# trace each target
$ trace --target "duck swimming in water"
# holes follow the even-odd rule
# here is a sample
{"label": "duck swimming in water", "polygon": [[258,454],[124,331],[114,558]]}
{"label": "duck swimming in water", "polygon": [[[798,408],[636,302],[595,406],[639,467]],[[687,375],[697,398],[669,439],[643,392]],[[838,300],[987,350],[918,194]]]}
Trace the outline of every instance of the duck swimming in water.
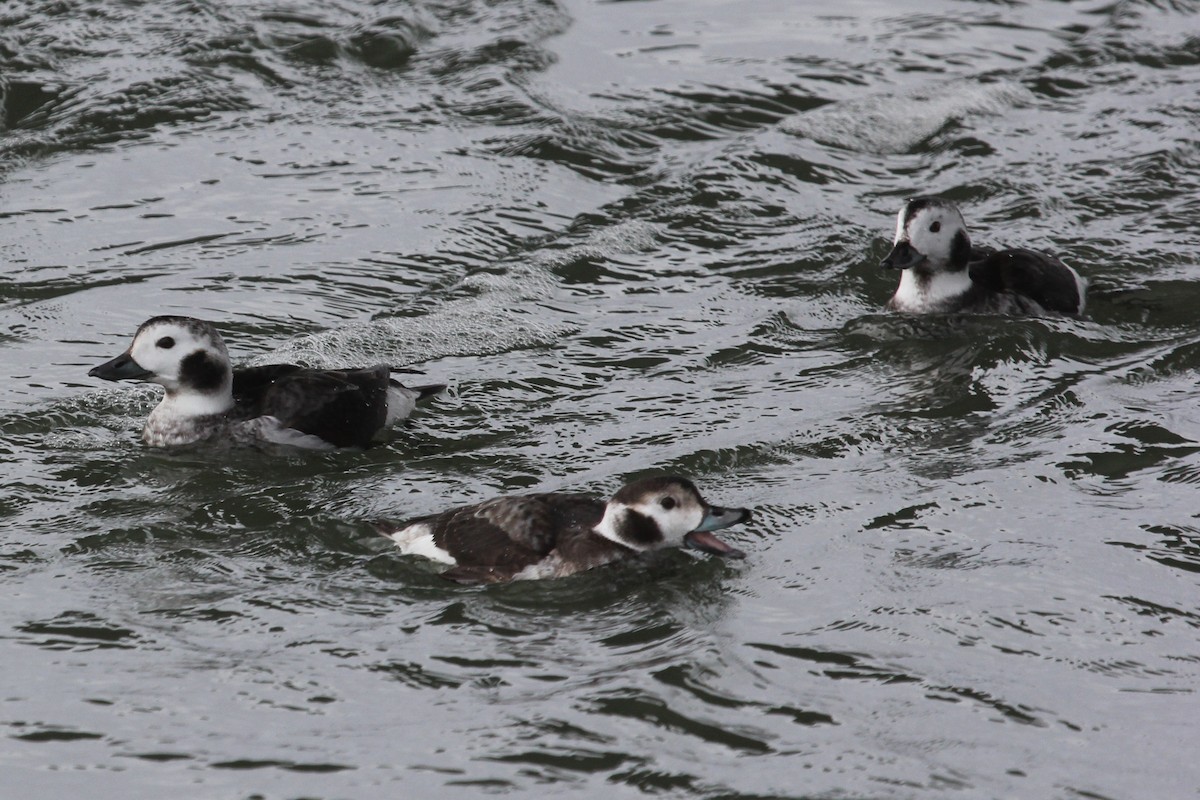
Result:
{"label": "duck swimming in water", "polygon": [[890,310],[913,313],[967,312],[1023,315],[1082,314],[1085,307],[1086,282],[1077,272],[1054,256],[1023,248],[997,249],[972,247],[963,218],[955,204],[939,197],[924,196],[909,200],[898,214],[894,247],[880,265],[885,269],[901,269],[900,284],[887,305]]}
{"label": "duck swimming in water", "polygon": [[712,532],[749,520],[752,512],[742,508],[722,508],[706,504],[691,480],[676,476],[644,478],[626,485],[607,501],[585,494],[548,493],[498,498],[402,523],[378,522],[377,531],[397,544],[403,553],[420,555],[452,566],[441,576],[460,583],[472,584],[562,577],[665,547],[684,546],[723,557],[744,558],[744,553],[714,536]]}
{"label": "duck swimming in water", "polygon": [[148,417],[141,436],[149,446],[166,447],[222,439],[239,443],[266,442],[316,449],[364,448],[384,429],[413,412],[417,401],[441,392],[446,386],[438,384],[410,388],[391,378],[391,370],[386,364],[363,369],[317,370],[284,363],[233,370],[224,341],[209,322],[182,316],[157,316],[140,325],[128,350],[87,373],[109,381],[134,380],[156,383],[165,387],[165,395]]}

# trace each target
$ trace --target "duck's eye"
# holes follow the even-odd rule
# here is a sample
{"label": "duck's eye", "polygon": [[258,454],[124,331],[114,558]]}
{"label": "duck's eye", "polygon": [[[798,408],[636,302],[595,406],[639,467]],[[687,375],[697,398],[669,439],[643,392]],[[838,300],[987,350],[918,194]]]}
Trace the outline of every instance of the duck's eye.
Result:
{"label": "duck's eye", "polygon": [[170,349],[174,347],[175,341],[171,336],[164,336],[156,342],[156,347],[163,349]]}
{"label": "duck's eye", "polygon": [[929,230],[931,232],[936,233],[940,231],[940,221],[935,221],[930,225]]}
{"label": "duck's eye", "polygon": [[666,510],[670,510],[674,508],[677,504],[676,500],[672,497],[668,496],[663,498],[660,502],[660,505]]}

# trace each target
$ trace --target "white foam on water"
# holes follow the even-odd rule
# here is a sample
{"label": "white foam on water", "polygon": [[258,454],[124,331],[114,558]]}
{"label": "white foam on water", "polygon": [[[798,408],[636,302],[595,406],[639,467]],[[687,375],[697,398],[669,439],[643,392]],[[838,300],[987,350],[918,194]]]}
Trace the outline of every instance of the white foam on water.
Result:
{"label": "white foam on water", "polygon": [[899,94],[880,95],[830,104],[783,120],[779,126],[783,132],[858,151],[881,154],[906,152],[934,135],[951,121],[975,113],[996,113],[1032,100],[1032,92],[1014,81],[980,84],[968,81],[950,81]]}
{"label": "white foam on water", "polygon": [[652,249],[660,239],[659,233],[661,226],[653,223],[635,220],[621,223],[595,231],[586,242],[560,250],[540,252],[532,257],[531,263],[542,270],[552,270],[580,260],[608,257],[624,253],[633,253]]}

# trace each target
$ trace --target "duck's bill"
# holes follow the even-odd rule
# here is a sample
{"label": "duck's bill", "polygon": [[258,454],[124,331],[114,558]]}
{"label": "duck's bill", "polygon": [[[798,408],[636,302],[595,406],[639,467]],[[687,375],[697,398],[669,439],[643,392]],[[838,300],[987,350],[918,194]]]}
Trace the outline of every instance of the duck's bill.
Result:
{"label": "duck's bill", "polygon": [[889,254],[881,263],[881,269],[907,269],[917,266],[925,260],[924,254],[913,248],[908,241],[897,242]]}
{"label": "duck's bill", "polygon": [[689,548],[724,557],[745,558],[745,553],[716,537],[712,532],[749,520],[752,514],[748,509],[711,507],[699,526],[683,538]]}
{"label": "duck's bill", "polygon": [[87,375],[110,381],[146,379],[154,374],[143,368],[127,353],[123,353],[115,358],[91,369]]}

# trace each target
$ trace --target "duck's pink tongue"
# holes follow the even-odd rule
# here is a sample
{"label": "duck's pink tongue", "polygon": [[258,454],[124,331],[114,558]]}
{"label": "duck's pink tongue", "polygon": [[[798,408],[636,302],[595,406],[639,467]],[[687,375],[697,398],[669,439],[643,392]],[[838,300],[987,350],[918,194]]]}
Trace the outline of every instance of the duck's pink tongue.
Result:
{"label": "duck's pink tongue", "polygon": [[704,531],[694,531],[687,534],[684,538],[685,543],[691,548],[723,557],[734,558],[745,558],[744,552],[725,543],[710,532]]}

